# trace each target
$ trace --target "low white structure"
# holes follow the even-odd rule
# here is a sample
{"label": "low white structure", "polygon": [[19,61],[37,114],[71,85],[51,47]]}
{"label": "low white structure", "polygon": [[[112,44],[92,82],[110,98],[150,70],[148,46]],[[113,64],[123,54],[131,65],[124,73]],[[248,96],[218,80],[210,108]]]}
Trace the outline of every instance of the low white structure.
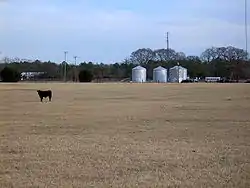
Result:
{"label": "low white structure", "polygon": [[166,83],[167,81],[167,69],[166,69],[163,67],[160,66],[158,67],[153,70],[153,81],[157,83]]}
{"label": "low white structure", "polygon": [[138,67],[134,67],[132,70],[132,82],[141,83],[146,82],[146,70],[145,68],[141,66],[136,66]]}
{"label": "low white structure", "polygon": [[169,74],[169,80],[170,82],[174,82],[181,83],[182,81],[187,79],[187,69],[181,66],[175,66],[171,68],[170,67]]}
{"label": "low white structure", "polygon": [[28,80],[33,78],[37,76],[39,76],[43,74],[45,74],[45,72],[22,72],[21,75],[21,80]]}
{"label": "low white structure", "polygon": [[205,77],[205,82],[216,82],[221,80],[221,77]]}

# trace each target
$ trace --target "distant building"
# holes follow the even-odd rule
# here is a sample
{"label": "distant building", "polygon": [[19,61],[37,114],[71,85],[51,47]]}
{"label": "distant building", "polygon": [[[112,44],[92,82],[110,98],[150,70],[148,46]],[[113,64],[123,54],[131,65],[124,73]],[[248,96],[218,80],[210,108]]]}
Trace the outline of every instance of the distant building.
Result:
{"label": "distant building", "polygon": [[47,74],[44,72],[22,72],[21,75],[21,80],[31,80],[36,78],[44,74]]}
{"label": "distant building", "polygon": [[180,83],[184,80],[187,80],[187,69],[183,67],[178,65],[179,66],[175,66],[171,68],[170,67],[169,74],[169,81],[171,82],[175,82]]}

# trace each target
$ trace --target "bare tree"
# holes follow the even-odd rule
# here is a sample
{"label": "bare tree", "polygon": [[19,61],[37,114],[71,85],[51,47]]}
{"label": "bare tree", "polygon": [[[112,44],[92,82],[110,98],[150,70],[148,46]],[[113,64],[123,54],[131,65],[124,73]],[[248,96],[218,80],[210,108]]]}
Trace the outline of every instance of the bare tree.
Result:
{"label": "bare tree", "polygon": [[186,59],[186,57],[185,53],[181,52],[176,52],[175,50],[171,49],[158,49],[154,51],[155,53],[156,61],[162,61],[177,60],[182,60]]}
{"label": "bare tree", "polygon": [[177,51],[175,60],[185,60],[186,58],[186,56],[184,52],[178,52]]}
{"label": "bare tree", "polygon": [[207,49],[201,54],[201,58],[202,60],[207,62],[211,62],[216,59],[219,59],[231,62],[232,61],[239,60],[243,60],[246,58],[247,54],[245,51],[245,50],[237,48],[230,46],[226,47],[214,47]]}
{"label": "bare tree", "polygon": [[130,61],[134,64],[144,64],[148,62],[149,61],[154,59],[155,55],[154,51],[150,50],[152,49],[146,48],[143,48],[139,49],[133,52],[132,53],[130,57]]}
{"label": "bare tree", "polygon": [[217,51],[218,50],[214,47],[210,48],[209,48],[204,51],[201,55],[201,57],[200,57],[202,61],[205,61],[210,63],[211,62],[215,59],[216,59]]}

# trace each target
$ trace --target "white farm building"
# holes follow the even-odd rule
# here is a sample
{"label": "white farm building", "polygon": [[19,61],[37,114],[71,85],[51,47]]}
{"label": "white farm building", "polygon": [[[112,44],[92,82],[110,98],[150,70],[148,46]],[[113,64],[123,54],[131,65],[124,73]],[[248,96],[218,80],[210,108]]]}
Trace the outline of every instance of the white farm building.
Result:
{"label": "white farm building", "polygon": [[137,66],[136,68],[135,66],[132,70],[132,82],[140,83],[145,82],[146,82],[146,68],[145,68],[141,66]]}
{"label": "white farm building", "polygon": [[47,73],[43,72],[22,72],[21,75],[21,80],[25,80],[34,79],[36,77],[40,76]]}
{"label": "white farm building", "polygon": [[179,83],[182,82],[182,81],[187,79],[187,69],[181,66],[175,66],[169,69],[169,81],[171,82],[175,82]]}
{"label": "white farm building", "polygon": [[153,81],[157,83],[166,83],[167,81],[167,69],[166,69],[163,67],[160,66],[158,67],[153,70]]}

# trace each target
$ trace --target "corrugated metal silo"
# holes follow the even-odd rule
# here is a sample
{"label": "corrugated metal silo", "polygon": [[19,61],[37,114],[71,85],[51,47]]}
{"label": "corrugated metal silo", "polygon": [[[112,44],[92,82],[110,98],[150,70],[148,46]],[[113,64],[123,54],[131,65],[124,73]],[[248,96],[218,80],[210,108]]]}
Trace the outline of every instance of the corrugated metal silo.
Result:
{"label": "corrugated metal silo", "polygon": [[138,67],[134,67],[132,70],[132,82],[143,83],[141,82],[146,82],[146,70],[145,68],[141,66],[136,66]]}
{"label": "corrugated metal silo", "polygon": [[167,69],[166,69],[163,67],[160,66],[156,68],[153,70],[153,81],[159,83],[166,83],[167,81]]}
{"label": "corrugated metal silo", "polygon": [[179,83],[183,80],[186,80],[187,78],[187,69],[181,66],[175,66],[171,68],[170,67],[169,74],[169,81],[171,82],[175,82]]}
{"label": "corrugated metal silo", "polygon": [[188,79],[187,70],[187,69],[183,67],[183,71],[182,78],[183,80],[187,80]]}

